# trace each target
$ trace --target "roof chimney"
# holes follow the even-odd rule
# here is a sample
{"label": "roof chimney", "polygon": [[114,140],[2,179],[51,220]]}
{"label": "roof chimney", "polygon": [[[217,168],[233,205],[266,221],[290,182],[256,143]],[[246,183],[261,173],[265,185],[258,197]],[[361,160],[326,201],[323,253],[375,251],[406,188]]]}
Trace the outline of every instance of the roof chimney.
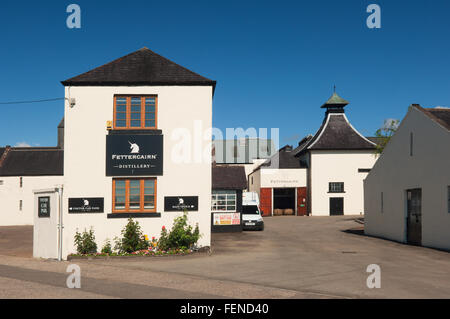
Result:
{"label": "roof chimney", "polygon": [[57,130],[58,128],[58,136],[57,147],[61,149],[64,149],[64,125],[65,127],[64,121],[64,117],[63,117],[59,124]]}
{"label": "roof chimney", "polygon": [[0,158],[0,167],[2,167],[3,163],[11,149],[11,146],[10,145],[6,145],[5,149],[1,157]]}

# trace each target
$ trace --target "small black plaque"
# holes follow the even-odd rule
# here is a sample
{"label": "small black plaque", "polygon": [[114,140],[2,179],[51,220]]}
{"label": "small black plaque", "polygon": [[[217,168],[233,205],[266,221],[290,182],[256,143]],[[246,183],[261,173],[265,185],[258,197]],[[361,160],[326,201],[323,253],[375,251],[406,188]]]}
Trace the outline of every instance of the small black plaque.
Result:
{"label": "small black plaque", "polygon": [[50,216],[50,198],[49,196],[46,196],[42,197],[38,197],[38,217],[41,218],[49,218]]}
{"label": "small black plaque", "polygon": [[69,213],[74,213],[72,214],[81,213],[103,213],[104,211],[104,198],[69,198]]}
{"label": "small black plaque", "polygon": [[198,196],[174,196],[170,197],[165,197],[164,200],[164,210],[167,211],[185,211],[183,210],[192,211],[198,211]]}

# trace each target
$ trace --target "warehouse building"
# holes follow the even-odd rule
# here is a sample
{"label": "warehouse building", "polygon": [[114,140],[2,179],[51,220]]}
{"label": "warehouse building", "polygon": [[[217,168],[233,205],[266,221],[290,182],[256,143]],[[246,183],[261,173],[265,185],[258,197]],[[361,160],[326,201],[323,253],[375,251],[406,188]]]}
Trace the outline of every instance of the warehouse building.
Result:
{"label": "warehouse building", "polygon": [[33,217],[32,213],[34,209],[33,192],[34,189],[52,187],[63,183],[63,178],[64,136],[63,132],[64,128],[64,119],[58,126],[58,145],[55,147],[15,147],[7,146],[0,149],[0,226],[27,225],[33,225]]}
{"label": "warehouse building", "polygon": [[243,190],[247,188],[247,184],[244,166],[218,165],[212,165],[212,185],[211,210],[212,232],[227,232],[242,231],[242,206]]}
{"label": "warehouse building", "polygon": [[374,164],[377,158],[375,154],[376,144],[361,134],[351,125],[346,116],[344,108],[349,103],[335,93],[320,107],[325,109],[325,117],[320,128],[313,136],[309,135],[302,139],[296,148],[286,146],[250,174],[249,188],[260,195],[261,206],[265,216],[276,215],[308,215],[319,216],[363,214],[364,206],[363,181]]}
{"label": "warehouse building", "polygon": [[365,234],[385,238],[399,242],[450,250],[450,108],[424,108],[416,104],[411,106],[396,132],[389,141],[376,164],[364,182],[365,208]]}
{"label": "warehouse building", "polygon": [[213,163],[220,164],[244,166],[246,178],[256,168],[277,152],[277,146],[272,139],[260,138],[252,138],[246,137],[224,140],[217,139],[213,140],[212,151]]}

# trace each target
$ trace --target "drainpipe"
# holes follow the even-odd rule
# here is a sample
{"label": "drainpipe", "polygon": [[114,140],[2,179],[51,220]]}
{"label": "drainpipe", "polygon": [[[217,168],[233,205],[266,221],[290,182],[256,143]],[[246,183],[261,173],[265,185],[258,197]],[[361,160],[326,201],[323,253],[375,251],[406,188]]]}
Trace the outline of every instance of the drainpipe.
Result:
{"label": "drainpipe", "polygon": [[61,185],[56,188],[56,190],[58,194],[59,202],[58,223],[57,225],[58,229],[58,234],[59,238],[58,243],[58,261],[62,261],[62,251],[63,231],[63,210],[63,186]]}

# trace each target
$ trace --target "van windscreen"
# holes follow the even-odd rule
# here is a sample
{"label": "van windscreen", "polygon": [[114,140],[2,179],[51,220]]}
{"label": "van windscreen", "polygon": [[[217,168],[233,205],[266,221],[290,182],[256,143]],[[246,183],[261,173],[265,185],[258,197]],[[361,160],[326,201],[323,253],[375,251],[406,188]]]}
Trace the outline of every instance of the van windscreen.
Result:
{"label": "van windscreen", "polygon": [[258,207],[255,205],[246,205],[242,206],[243,208],[243,214],[259,214]]}

